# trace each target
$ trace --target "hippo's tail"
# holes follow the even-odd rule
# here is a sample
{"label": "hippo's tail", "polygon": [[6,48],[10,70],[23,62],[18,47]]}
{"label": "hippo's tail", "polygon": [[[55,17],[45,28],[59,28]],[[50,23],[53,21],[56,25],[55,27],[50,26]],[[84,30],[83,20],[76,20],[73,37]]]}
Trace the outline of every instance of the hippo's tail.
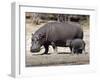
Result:
{"label": "hippo's tail", "polygon": [[78,38],[83,39],[84,35],[83,30],[78,33]]}
{"label": "hippo's tail", "polygon": [[83,39],[84,37],[84,33],[82,28],[79,28],[75,37],[76,38]]}

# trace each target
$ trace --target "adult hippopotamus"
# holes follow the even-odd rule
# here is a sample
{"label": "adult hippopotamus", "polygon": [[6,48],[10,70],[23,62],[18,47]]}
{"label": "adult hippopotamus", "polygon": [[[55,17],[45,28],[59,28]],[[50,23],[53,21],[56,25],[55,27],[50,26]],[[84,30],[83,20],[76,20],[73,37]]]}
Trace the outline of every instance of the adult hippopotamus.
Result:
{"label": "adult hippopotamus", "polygon": [[32,32],[32,36],[31,41],[32,39],[30,51],[33,52],[39,52],[42,45],[43,47],[44,45],[45,50],[44,54],[48,54],[49,46],[50,45],[52,46],[54,50],[58,47],[56,46],[63,47],[68,47],[66,44],[67,40],[77,39],[75,38],[83,39],[83,31],[80,25],[79,24],[70,22],[71,23],[57,22],[49,22],[43,26],[34,33],[34,35]]}

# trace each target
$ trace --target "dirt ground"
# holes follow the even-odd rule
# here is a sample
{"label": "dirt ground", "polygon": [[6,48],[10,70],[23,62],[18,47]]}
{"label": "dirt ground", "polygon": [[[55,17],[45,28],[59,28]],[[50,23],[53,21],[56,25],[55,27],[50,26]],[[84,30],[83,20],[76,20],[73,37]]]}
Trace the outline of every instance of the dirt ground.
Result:
{"label": "dirt ground", "polygon": [[27,23],[26,26],[26,60],[25,58],[26,62],[26,66],[28,67],[37,66],[43,66],[58,65],[76,65],[85,64],[89,64],[89,28],[85,27],[84,29],[83,27],[84,33],[84,38],[86,45],[86,54],[78,54],[80,55],[74,54],[72,55],[68,47],[58,47],[58,52],[59,53],[55,54],[51,46],[49,48],[49,54],[47,55],[39,55],[42,54],[44,51],[44,47],[40,52],[36,53],[32,53],[30,52],[31,40],[31,34],[33,33],[38,29],[45,24],[46,23],[44,23],[40,25],[34,25],[31,23]]}

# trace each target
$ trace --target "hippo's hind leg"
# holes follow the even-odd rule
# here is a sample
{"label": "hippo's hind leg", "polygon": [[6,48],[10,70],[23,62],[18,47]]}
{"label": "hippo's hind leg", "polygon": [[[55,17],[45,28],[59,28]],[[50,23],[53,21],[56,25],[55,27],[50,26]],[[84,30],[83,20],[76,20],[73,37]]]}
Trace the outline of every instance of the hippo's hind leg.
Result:
{"label": "hippo's hind leg", "polygon": [[71,46],[69,47],[71,52],[72,52],[72,47]]}
{"label": "hippo's hind leg", "polygon": [[53,46],[54,52],[54,54],[57,54],[57,47],[55,46]]}
{"label": "hippo's hind leg", "polygon": [[51,42],[51,44],[54,50],[54,54],[57,54],[57,47],[54,42]]}
{"label": "hippo's hind leg", "polygon": [[71,47],[69,47],[72,55],[75,54],[75,49],[74,48],[70,46]]}
{"label": "hippo's hind leg", "polygon": [[75,54],[75,51],[73,47],[71,50],[71,53],[72,55]]}

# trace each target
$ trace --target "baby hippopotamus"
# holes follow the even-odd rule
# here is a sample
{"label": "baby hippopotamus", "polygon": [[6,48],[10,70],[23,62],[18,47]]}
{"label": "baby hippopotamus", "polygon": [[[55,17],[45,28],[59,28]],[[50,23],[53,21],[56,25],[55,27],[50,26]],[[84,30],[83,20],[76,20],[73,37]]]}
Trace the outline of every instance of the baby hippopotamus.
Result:
{"label": "baby hippopotamus", "polygon": [[72,53],[77,53],[78,54],[83,52],[83,50],[85,54],[85,44],[84,40],[80,39],[74,39],[70,41],[70,49]]}

